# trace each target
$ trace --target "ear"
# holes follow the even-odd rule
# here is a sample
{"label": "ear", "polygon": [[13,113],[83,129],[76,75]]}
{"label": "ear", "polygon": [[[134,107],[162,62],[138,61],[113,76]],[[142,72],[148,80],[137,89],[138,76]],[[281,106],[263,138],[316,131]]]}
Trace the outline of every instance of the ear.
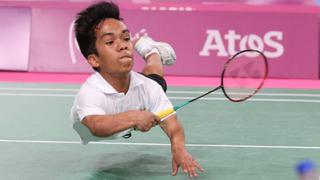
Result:
{"label": "ear", "polygon": [[98,57],[94,54],[90,54],[87,59],[89,64],[93,67],[95,68],[99,68],[99,66],[100,66]]}

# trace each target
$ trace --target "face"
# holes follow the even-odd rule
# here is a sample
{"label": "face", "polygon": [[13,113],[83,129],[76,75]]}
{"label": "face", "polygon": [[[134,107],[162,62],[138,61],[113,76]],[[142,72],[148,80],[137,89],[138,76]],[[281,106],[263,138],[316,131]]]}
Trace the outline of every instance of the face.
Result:
{"label": "face", "polygon": [[88,56],[88,60],[91,66],[98,68],[100,73],[104,74],[105,73],[111,76],[123,75],[127,74],[132,70],[133,64],[133,45],[130,39],[130,33],[124,23],[118,20],[114,19],[106,19],[100,23],[97,27],[95,31],[96,35],[96,42],[95,44],[97,49],[98,55],[93,54]]}

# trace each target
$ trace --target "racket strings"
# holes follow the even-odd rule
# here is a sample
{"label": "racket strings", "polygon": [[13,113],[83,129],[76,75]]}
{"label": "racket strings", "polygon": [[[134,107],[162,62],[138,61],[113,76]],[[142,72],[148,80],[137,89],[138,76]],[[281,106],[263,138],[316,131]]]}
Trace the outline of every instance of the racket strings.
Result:
{"label": "racket strings", "polygon": [[225,67],[223,75],[223,87],[225,95],[231,100],[236,101],[241,101],[246,99],[250,97],[256,93],[261,87],[267,74],[267,66],[265,57],[259,52],[252,51],[248,51],[235,56],[229,61]]}

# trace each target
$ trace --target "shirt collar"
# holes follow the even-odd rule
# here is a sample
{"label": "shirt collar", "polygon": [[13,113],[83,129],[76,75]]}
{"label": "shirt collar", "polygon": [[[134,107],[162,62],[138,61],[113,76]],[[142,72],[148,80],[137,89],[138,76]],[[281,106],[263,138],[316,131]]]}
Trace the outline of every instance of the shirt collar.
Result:
{"label": "shirt collar", "polygon": [[[102,77],[100,73],[96,72],[95,72],[91,78],[89,78],[88,83],[99,90],[106,94],[117,94],[120,92],[118,92]],[[141,85],[144,82],[137,77],[140,76],[136,73],[132,71],[130,73],[130,82],[128,92],[137,86]]]}
{"label": "shirt collar", "polygon": [[135,87],[140,85],[144,83],[143,82],[139,77],[140,75],[141,77],[141,75],[135,72],[131,71],[130,76],[130,81],[129,90],[135,88]]}

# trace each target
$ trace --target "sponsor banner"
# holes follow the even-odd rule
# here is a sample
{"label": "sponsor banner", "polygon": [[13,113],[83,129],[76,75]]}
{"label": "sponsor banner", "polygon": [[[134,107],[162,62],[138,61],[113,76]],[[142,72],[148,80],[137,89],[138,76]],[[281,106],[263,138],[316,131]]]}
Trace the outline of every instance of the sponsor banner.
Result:
{"label": "sponsor banner", "polygon": [[72,27],[72,23],[75,18],[76,14],[78,10],[72,9],[38,8],[32,8],[32,31],[31,38],[30,57],[30,61],[29,70],[37,72],[90,72],[91,70],[85,59],[81,56],[80,52],[76,47],[74,35]]}
{"label": "sponsor banner", "polygon": [[[147,34],[156,40],[165,41],[172,45],[176,51],[177,57],[177,62],[174,66],[166,67],[166,74],[175,75],[219,76],[226,60],[236,52],[245,49],[257,49],[263,52],[268,57],[270,64],[270,77],[277,78],[318,78],[319,70],[318,18],[316,13],[306,11],[297,13],[293,12],[263,12],[229,11],[198,11],[194,10],[188,11],[153,10],[123,9],[122,15],[133,36],[136,37]],[[79,9],[48,9],[34,8],[33,11],[30,71],[61,72],[93,72],[81,55],[74,38],[73,27],[73,21]],[[140,71],[145,63],[140,57],[136,56],[135,70]]]}
{"label": "sponsor banner", "polygon": [[9,70],[26,71],[28,70],[29,50],[30,42],[31,20],[31,9],[29,8],[4,7],[0,7],[0,22],[1,26],[0,31],[1,38],[0,43],[0,70]]}

